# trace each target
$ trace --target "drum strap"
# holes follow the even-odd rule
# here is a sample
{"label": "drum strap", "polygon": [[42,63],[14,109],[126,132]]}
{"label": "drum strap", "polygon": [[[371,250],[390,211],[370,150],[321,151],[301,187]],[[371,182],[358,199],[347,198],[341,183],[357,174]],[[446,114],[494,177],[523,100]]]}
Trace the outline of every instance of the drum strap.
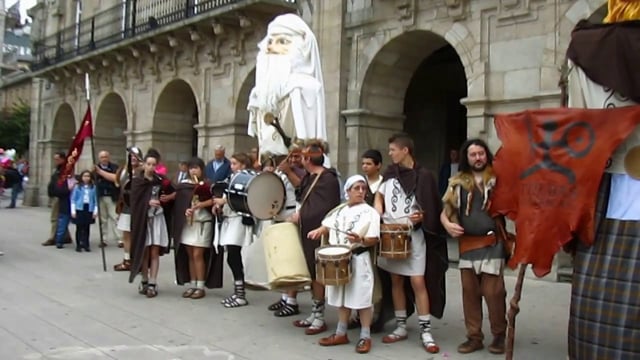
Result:
{"label": "drum strap", "polygon": [[310,187],[306,193],[301,203],[301,207],[304,205],[311,192],[324,172],[324,170],[318,174],[312,183]]}

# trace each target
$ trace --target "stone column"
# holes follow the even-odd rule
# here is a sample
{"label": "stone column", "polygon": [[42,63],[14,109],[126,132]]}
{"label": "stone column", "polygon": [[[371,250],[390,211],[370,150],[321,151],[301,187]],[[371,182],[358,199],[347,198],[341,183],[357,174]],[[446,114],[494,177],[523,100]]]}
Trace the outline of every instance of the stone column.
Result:
{"label": "stone column", "polygon": [[347,174],[353,174],[360,173],[360,157],[365,150],[372,148],[380,150],[384,155],[388,146],[388,138],[395,133],[401,132],[403,128],[404,115],[400,114],[394,114],[374,113],[366,109],[348,109],[341,112],[346,119],[346,148],[342,152],[346,154],[348,160],[347,165]]}
{"label": "stone column", "polygon": [[344,171],[351,157],[346,158],[347,154],[343,149],[346,145],[345,128],[342,124],[340,110],[346,106],[346,88],[343,84],[346,76],[346,69],[348,65],[348,47],[344,45],[345,39],[343,30],[344,16],[346,9],[346,2],[342,0],[323,1],[315,0],[313,4],[313,22],[312,27],[318,42],[322,67],[325,92],[327,134],[330,146],[330,158],[333,166],[339,168],[343,176],[352,173]]}

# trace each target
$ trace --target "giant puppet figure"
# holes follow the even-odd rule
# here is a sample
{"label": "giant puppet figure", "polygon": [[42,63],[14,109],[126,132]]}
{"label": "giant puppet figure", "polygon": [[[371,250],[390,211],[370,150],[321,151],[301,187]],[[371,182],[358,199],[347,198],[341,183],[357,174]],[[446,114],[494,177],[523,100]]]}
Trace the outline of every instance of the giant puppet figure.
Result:
{"label": "giant puppet figure", "polygon": [[317,139],[327,141],[326,129],[324,88],[317,41],[309,26],[298,16],[293,14],[285,14],[277,17],[269,24],[266,37],[258,44],[259,52],[257,59],[255,86],[251,91],[248,106],[250,116],[247,134],[258,139],[260,156],[268,155],[275,156],[288,154],[288,148],[293,140]]}
{"label": "giant puppet figure", "polygon": [[[607,169],[601,180],[595,216],[595,242],[590,246],[578,242],[575,252],[568,339],[569,358],[573,360],[618,359],[640,359],[640,243],[640,189],[640,125],[626,139],[611,158]],[[568,103],[569,107],[592,108],[618,108],[636,106],[640,103],[640,9],[640,0],[609,0],[608,13],[603,24],[579,23],[574,30],[567,54],[569,59],[568,91]]]}

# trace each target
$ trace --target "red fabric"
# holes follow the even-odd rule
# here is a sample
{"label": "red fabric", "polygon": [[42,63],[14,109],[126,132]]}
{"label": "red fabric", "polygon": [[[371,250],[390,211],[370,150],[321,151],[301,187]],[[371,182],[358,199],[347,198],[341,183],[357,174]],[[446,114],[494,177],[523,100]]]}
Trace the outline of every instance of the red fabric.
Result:
{"label": "red fabric", "polygon": [[90,106],[88,106],[80,127],[75,137],[67,154],[65,165],[60,174],[60,183],[62,183],[68,176],[73,174],[75,164],[81,155],[84,145],[85,139],[93,136],[92,116]]}
{"label": "red fabric", "polygon": [[589,246],[594,240],[594,218],[596,195],[601,177],[609,157],[640,121],[640,106],[612,109],[571,109],[567,108],[534,110],[495,116],[495,126],[502,146],[497,152],[493,165],[497,180],[492,201],[491,209],[494,214],[502,214],[515,221],[517,234],[515,252],[508,263],[513,268],[522,263],[532,264],[535,276],[543,276],[549,273],[554,255],[566,243],[576,236]]}

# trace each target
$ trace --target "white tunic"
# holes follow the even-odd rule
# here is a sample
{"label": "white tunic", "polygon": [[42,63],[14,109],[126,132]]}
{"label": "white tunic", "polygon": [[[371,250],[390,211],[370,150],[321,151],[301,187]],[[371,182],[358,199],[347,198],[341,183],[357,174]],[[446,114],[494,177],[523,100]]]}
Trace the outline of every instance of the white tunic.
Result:
{"label": "white tunic", "polygon": [[[358,255],[354,255],[351,260],[352,274],[351,280],[348,284],[340,286],[326,286],[326,298],[329,305],[337,307],[344,307],[352,309],[365,309],[372,306],[374,283],[373,265],[368,251]],[[366,238],[379,238],[380,218],[376,210],[365,203],[352,206],[341,205],[328,214],[322,222],[322,225],[332,229],[356,233]],[[329,230],[329,245],[350,245],[345,234],[334,230]],[[354,247],[361,247],[357,243]]]}
{"label": "white tunic", "polygon": [[[225,205],[223,208],[223,220],[219,231],[215,231],[214,240],[214,244],[224,246],[228,245],[245,246],[251,244],[253,240],[254,230],[254,226],[247,226],[242,223],[242,215],[241,215],[230,209],[230,205]],[[223,197],[226,198],[226,193]]]}
{"label": "white tunic", "polygon": [[[245,261],[245,282],[250,285],[261,288],[269,289],[268,275],[266,263],[264,246],[261,237],[257,236],[251,245],[243,247],[242,252],[242,256]],[[278,215],[279,220],[283,220],[292,215],[295,211],[296,206],[295,189],[285,174],[276,169],[275,174],[279,176],[285,185],[286,197],[284,206]],[[256,225],[256,233],[261,234],[262,230],[276,222],[272,220],[259,220]]]}
{"label": "white tunic", "polygon": [[[384,210],[382,218],[384,224],[411,224],[408,217],[413,213],[420,210],[414,195],[407,197],[398,180],[394,178],[386,181],[381,184],[378,191],[384,197]],[[391,273],[406,276],[411,276],[424,275],[426,264],[426,244],[423,231],[420,229],[412,230],[411,237],[411,254],[409,258],[405,259],[389,259],[378,256],[378,266],[383,269]]]}
{"label": "white tunic", "polygon": [[212,221],[213,217],[210,210],[205,208],[197,209],[193,217],[193,222],[191,225],[188,220],[183,227],[181,238],[181,244],[199,247],[203,247],[207,248],[211,247],[211,243],[213,235],[213,225]]}

